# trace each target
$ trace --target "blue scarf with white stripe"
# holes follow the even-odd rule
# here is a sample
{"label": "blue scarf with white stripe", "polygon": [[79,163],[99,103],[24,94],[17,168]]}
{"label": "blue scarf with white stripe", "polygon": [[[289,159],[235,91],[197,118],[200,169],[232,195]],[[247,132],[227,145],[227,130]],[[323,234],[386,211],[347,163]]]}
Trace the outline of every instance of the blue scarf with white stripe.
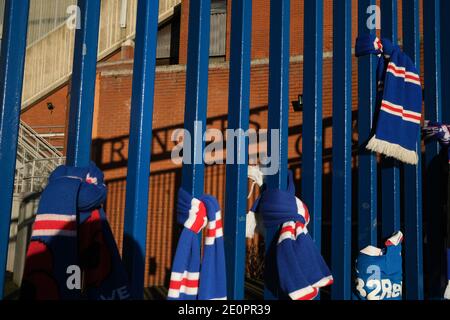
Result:
{"label": "blue scarf with white stripe", "polygon": [[[208,195],[203,195],[198,199],[193,197],[183,189],[180,189],[178,194],[177,213],[177,221],[184,226],[179,240],[174,259],[170,281],[168,296],[168,300],[222,300],[227,299],[226,286],[225,258],[222,221],[220,207],[215,197]],[[205,227],[207,228],[204,240],[204,248],[203,259],[201,259],[201,250],[198,235]]]}
{"label": "blue scarf with white stripe", "polygon": [[417,148],[421,122],[422,100],[422,89],[419,75],[413,61],[388,39],[379,40],[375,35],[365,35],[357,38],[355,52],[357,57],[373,54],[378,56],[377,77],[378,92],[377,97],[377,114],[374,134],[367,144],[367,149],[380,153],[388,157],[392,157],[408,164],[418,164]]}
{"label": "blue scarf with white stripe", "polygon": [[307,230],[307,226],[310,220],[310,215],[306,206],[302,201],[295,196],[295,189],[292,172],[289,171],[289,181],[287,191],[277,189],[265,190],[255,202],[250,211],[253,213],[261,213],[265,227],[279,227],[278,241],[275,249],[277,273],[280,287],[284,294],[288,295],[290,299],[297,300],[311,300],[315,298],[319,292],[320,288],[333,284],[333,278],[329,269]]}
{"label": "blue scarf with white stripe", "polygon": [[24,273],[21,290],[21,298],[29,300],[64,300],[81,299],[104,300],[120,300],[129,298],[128,277],[122,265],[118,250],[102,206],[106,198],[107,190],[103,180],[103,173],[92,163],[87,167],[58,166],[50,176],[48,184],[42,193],[32,231],[30,243],[28,247]]}

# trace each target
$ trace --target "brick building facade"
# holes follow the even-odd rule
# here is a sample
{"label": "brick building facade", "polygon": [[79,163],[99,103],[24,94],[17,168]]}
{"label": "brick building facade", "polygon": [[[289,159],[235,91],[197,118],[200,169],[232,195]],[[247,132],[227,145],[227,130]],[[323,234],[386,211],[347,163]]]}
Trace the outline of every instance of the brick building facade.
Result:
{"label": "brick building facade", "polygon": [[[180,8],[179,25],[178,64],[157,66],[156,74],[149,209],[145,283],[149,286],[166,284],[170,275],[171,260],[176,246],[175,208],[176,193],[181,179],[181,167],[172,162],[170,156],[175,143],[170,140],[173,130],[183,127],[186,73],[189,0],[183,0]],[[133,49],[129,42],[118,51],[98,63],[96,89],[92,157],[105,173],[109,191],[106,207],[107,214],[120,248],[122,241],[125,195],[133,58]],[[250,105],[250,123],[252,128],[267,128],[269,33],[269,15],[270,9],[268,0],[253,0],[252,53]],[[328,259],[330,211],[332,129],[331,125],[332,107],[332,64],[333,36],[332,30],[333,0],[324,0],[323,112],[324,180],[323,218],[324,222],[323,243],[326,258]],[[227,125],[231,3],[227,0],[226,52],[223,58],[211,60],[209,71],[208,106],[208,128],[226,129]],[[36,103],[23,110],[21,119],[33,127],[37,127],[51,124],[67,127],[70,87],[69,82]],[[291,0],[291,29],[290,100],[296,102],[303,89],[303,34],[309,30],[303,30],[303,0]],[[295,179],[300,180],[301,153],[302,112],[296,112],[290,105],[289,122],[289,166],[295,170]],[[225,165],[214,165],[206,167],[205,192],[216,195],[223,208],[225,179]],[[353,97],[354,119],[356,119],[357,101],[357,62],[353,58]],[[353,18],[353,39],[357,33],[357,20]],[[56,107],[51,113],[46,107],[49,101]],[[357,11],[357,1],[354,0],[354,16]],[[398,27],[401,35],[401,13]],[[356,132],[353,138],[356,144],[357,138]]]}

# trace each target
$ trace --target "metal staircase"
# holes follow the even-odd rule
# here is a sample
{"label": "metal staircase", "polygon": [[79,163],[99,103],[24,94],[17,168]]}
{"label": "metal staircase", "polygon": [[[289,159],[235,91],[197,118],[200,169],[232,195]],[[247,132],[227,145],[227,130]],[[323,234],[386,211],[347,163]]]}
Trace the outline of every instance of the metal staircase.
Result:
{"label": "metal staircase", "polygon": [[21,194],[37,192],[42,190],[46,183],[49,175],[56,167],[64,163],[65,159],[61,153],[45,139],[43,138],[29,126],[21,120],[20,125],[18,147],[17,151],[16,170],[14,194]]}
{"label": "metal staircase", "polygon": [[21,120],[19,131],[14,190],[13,203],[11,215],[10,234],[10,240],[8,249],[7,270],[14,273],[14,282],[19,285],[22,277],[27,245],[31,232],[31,228],[40,198],[40,193],[46,185],[50,173],[58,166],[65,163],[65,158],[60,152],[38,133]]}

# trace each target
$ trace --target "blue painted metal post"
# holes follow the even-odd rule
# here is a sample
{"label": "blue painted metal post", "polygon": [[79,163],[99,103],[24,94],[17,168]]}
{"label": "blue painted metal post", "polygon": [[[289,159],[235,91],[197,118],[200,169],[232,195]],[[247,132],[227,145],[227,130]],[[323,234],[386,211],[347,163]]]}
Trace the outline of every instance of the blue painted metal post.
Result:
{"label": "blue painted metal post", "polygon": [[322,208],[322,171],[323,167],[322,154],[323,145],[322,134],[322,103],[323,57],[323,0],[304,0],[304,30],[307,30],[304,35],[303,91],[303,105],[302,160],[302,197],[312,214],[312,220],[308,228],[317,246],[321,248]]}
{"label": "blue painted metal post", "polygon": [[[368,245],[377,245],[377,161],[376,154],[367,150],[365,146],[371,137],[371,129],[373,125],[376,106],[376,95],[377,91],[376,74],[376,58],[372,55],[369,55],[358,58],[358,178],[358,249],[362,249]],[[370,29],[367,24],[369,16],[374,11],[367,9],[374,9],[372,6],[376,5],[376,0],[360,0],[358,3],[358,31],[359,35],[368,34],[375,34],[376,28]],[[371,25],[377,21],[370,21]]]}
{"label": "blue painted metal post", "polygon": [[159,8],[159,1],[138,0],[136,32],[133,72],[133,82],[130,119],[130,131],[126,193],[126,199],[124,225],[124,235],[123,258],[130,280],[132,299],[143,299],[145,258],[146,254],[147,225],[151,150],[152,132],[152,122],[154,99],[154,89]]}
{"label": "blue painted metal post", "polygon": [[71,83],[71,90],[67,148],[67,164],[74,166],[86,166],[89,164],[91,147],[93,114],[95,93],[95,86],[97,55],[100,12],[100,0],[79,0],[78,5],[80,9],[80,24],[81,28],[76,30],[75,37],[72,78]]}
{"label": "blue painted metal post", "polygon": [[[444,182],[441,176],[441,167],[439,157],[440,148],[438,142],[431,142],[427,144],[424,158],[426,171],[425,192],[425,213],[427,217],[427,225],[426,266],[428,277],[426,285],[428,290],[428,296],[431,298],[441,298],[442,294],[442,283],[441,278],[444,273],[442,269],[443,259],[443,241],[442,226],[440,223],[442,215],[442,196],[440,193],[440,187]],[[441,0],[429,0],[423,8],[424,54],[424,61],[425,107],[425,119],[438,122],[442,121],[442,105],[441,64],[440,9]]]}
{"label": "blue painted metal post", "polygon": [[332,288],[332,299],[350,300],[351,296],[351,228],[352,220],[351,197],[352,142],[351,138],[352,130],[352,0],[334,0],[333,5],[333,95],[333,183],[332,188],[333,192],[332,203],[332,270],[335,282]]}
{"label": "blue painted metal post", "polygon": [[[408,165],[404,165],[404,202],[403,207],[404,211],[405,239],[405,277],[406,293],[405,295],[408,300],[423,300],[423,245],[422,222],[422,174],[420,132],[418,139],[419,143],[417,147],[418,152],[419,162],[417,166]],[[412,0],[408,1],[403,1],[403,47],[404,51],[414,62],[418,70],[420,70],[420,31],[419,8],[419,0]]]}
{"label": "blue painted metal post", "polygon": [[[283,190],[287,189],[288,125],[289,101],[289,71],[290,45],[290,0],[271,0],[270,5],[270,43],[269,66],[269,95],[268,118],[268,149],[270,150],[272,141],[271,134],[272,130],[279,130],[277,155],[280,162],[271,165],[277,165],[279,170],[276,174],[267,176],[266,182],[268,188],[278,188]],[[265,236],[266,254],[271,247],[277,228],[267,228]],[[267,287],[268,282],[273,281],[274,274],[266,274],[265,280],[266,282],[265,299],[274,299],[278,294],[277,290],[270,291]],[[270,261],[266,258],[266,270]],[[272,158],[276,155],[270,154]]]}
{"label": "blue painted metal post", "polygon": [[[441,55],[444,57],[450,57],[450,43],[448,40],[448,36],[450,33],[450,25],[447,20],[450,13],[450,1],[441,1],[441,19]],[[443,108],[442,111],[443,122],[448,124],[450,121],[450,90],[442,90],[442,104]],[[450,59],[442,59],[441,63],[442,73],[442,88],[450,88]]]}
{"label": "blue painted metal post", "polygon": [[[401,215],[400,210],[400,165],[399,161],[389,158],[383,157],[381,164],[381,183],[383,192],[381,196],[382,204],[381,212],[382,228],[381,236],[384,239],[390,236],[395,232],[399,230],[401,225],[400,220]],[[381,4],[382,16],[381,14],[382,37],[390,39],[395,45],[398,40],[398,29],[397,25],[398,21],[397,17],[398,9],[397,0],[381,0]]]}
{"label": "blue painted metal post", "polygon": [[18,1],[14,0],[7,0],[5,4],[0,64],[0,183],[0,299],[3,299],[4,283],[8,251],[10,224],[14,183],[17,145],[22,95],[22,88],[24,68],[27,31],[27,26],[29,7],[29,0]]}
{"label": "blue painted metal post", "polygon": [[227,153],[232,152],[227,158],[225,206],[225,221],[224,230],[227,267],[227,291],[229,299],[244,300],[245,261],[246,253],[246,243],[245,239],[248,183],[247,176],[248,148],[248,139],[245,135],[249,126],[250,73],[251,61],[251,36],[252,14],[252,0],[232,1],[231,32],[230,71],[229,82],[229,104],[228,129],[235,130],[236,138],[228,136],[227,141],[233,140],[233,146],[231,150],[227,149]]}
{"label": "blue painted metal post", "polygon": [[185,140],[183,147],[184,153],[188,148],[190,151],[191,158],[182,160],[190,163],[183,162],[181,186],[195,197],[200,197],[204,191],[204,173],[203,154],[204,146],[203,135],[205,131],[206,124],[208,85],[209,54],[210,36],[210,11],[211,5],[210,0],[190,0],[189,5],[188,48],[186,79],[185,117],[184,118],[185,128],[191,135],[190,141]]}

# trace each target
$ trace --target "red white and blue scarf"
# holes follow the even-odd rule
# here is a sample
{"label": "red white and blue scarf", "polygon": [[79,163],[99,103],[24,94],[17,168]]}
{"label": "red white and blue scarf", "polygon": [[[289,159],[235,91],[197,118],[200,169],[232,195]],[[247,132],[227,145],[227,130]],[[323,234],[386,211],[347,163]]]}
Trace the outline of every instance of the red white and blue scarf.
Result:
{"label": "red white and blue scarf", "polygon": [[[181,188],[178,193],[177,214],[177,222],[184,226],[179,240],[173,263],[168,295],[168,300],[223,300],[227,298],[226,285],[225,256],[221,212],[217,199],[209,195],[204,195],[197,199]],[[198,234],[206,227],[203,258],[201,260],[201,251]]]}
{"label": "red white and blue scarf", "polygon": [[[295,189],[292,172],[289,171],[288,191],[275,189],[263,191],[260,197],[256,200],[249,213],[252,217],[256,212],[261,214],[265,227],[279,227],[278,241],[274,247],[275,257],[267,256],[276,259],[276,274],[271,274],[268,278],[277,278],[282,292],[293,300],[313,300],[318,294],[320,288],[333,284],[333,278],[329,269],[307,230],[307,226],[310,220],[310,214],[305,204],[295,196]],[[252,238],[254,230],[247,230],[247,236]]]}
{"label": "red white and blue scarf", "polygon": [[374,35],[365,35],[357,38],[355,52],[357,57],[373,54],[378,56],[377,77],[378,90],[377,95],[377,112],[374,125],[374,133],[366,147],[370,150],[399,160],[408,164],[418,164],[417,148],[422,116],[422,89],[419,75],[415,66],[411,59],[396,46],[387,39],[380,40]]}
{"label": "red white and blue scarf", "polygon": [[128,277],[121,263],[120,256],[102,205],[106,198],[107,191],[103,179],[103,174],[93,163],[89,166],[81,168],[66,166],[57,167],[49,178],[49,183],[42,193],[31,236],[31,241],[28,248],[21,290],[21,298],[35,300],[99,299],[106,300],[112,299],[116,300],[129,298]]}

